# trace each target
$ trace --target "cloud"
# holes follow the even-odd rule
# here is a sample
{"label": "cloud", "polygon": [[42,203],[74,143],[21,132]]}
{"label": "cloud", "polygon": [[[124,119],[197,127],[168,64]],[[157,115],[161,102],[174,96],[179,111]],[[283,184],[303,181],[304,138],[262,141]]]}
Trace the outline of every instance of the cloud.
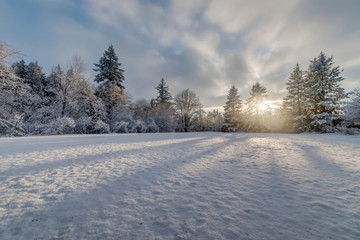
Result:
{"label": "cloud", "polygon": [[[14,31],[8,39],[17,42],[19,46],[24,47],[24,52],[40,62],[50,65],[63,64],[75,54],[80,54],[87,63],[89,74],[92,74],[93,63],[97,62],[109,45],[113,44],[125,71],[125,86],[135,100],[142,98],[150,99],[156,97],[155,87],[163,76],[173,95],[187,88],[196,92],[205,107],[223,107],[228,91],[233,83],[238,87],[242,98],[246,99],[252,85],[258,81],[268,89],[270,99],[280,99],[286,94],[285,83],[297,61],[304,70],[308,67],[309,61],[323,51],[329,55],[333,55],[335,63],[345,69],[343,75],[346,79],[343,85],[349,90],[358,85],[360,62],[357,51],[360,40],[360,31],[358,27],[360,2],[352,0],[347,1],[325,0],[312,1],[308,0],[275,0],[271,1],[253,0],[122,0],[83,0],[71,2],[71,8],[63,7],[69,5],[64,3],[62,7],[72,11],[54,12],[38,16],[45,38],[38,39],[29,37],[26,31]],[[62,1],[52,1],[42,6],[62,6]],[[39,4],[45,0],[32,0]],[[40,26],[29,26],[35,29]],[[1,29],[6,28],[0,24]]]}
{"label": "cloud", "polygon": [[122,19],[128,19],[134,22],[138,21],[138,16],[140,16],[139,7],[137,1],[129,0],[123,0],[120,2],[116,0],[106,0],[100,1],[94,0],[85,1],[85,3],[88,4],[87,9],[97,20],[107,24],[117,26]]}

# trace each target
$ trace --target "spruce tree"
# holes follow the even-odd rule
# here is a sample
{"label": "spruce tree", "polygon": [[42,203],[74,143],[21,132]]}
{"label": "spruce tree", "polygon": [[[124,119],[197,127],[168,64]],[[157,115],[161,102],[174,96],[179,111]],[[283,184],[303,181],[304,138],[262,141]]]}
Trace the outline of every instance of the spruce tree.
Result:
{"label": "spruce tree", "polygon": [[123,86],[124,76],[123,74],[124,70],[120,69],[120,64],[117,56],[112,45],[110,45],[108,49],[104,52],[103,57],[100,58],[99,63],[94,65],[98,68],[94,69],[94,71],[99,72],[95,77],[94,81],[100,84],[96,91],[96,95],[102,99],[106,107],[106,111],[108,115],[108,121],[112,121],[110,116],[114,116],[116,115],[113,110],[119,105],[125,105],[129,99],[129,95],[124,92],[125,87]]}
{"label": "spruce tree", "polygon": [[334,66],[333,57],[327,57],[322,51],[318,57],[311,61],[307,71],[305,80],[306,94],[307,100],[306,98],[307,111],[306,115],[309,120],[307,131],[327,132],[331,132],[335,131],[334,127],[342,121],[341,110],[341,102],[346,96],[345,90],[339,84],[345,79],[339,75],[342,71],[339,66]]}
{"label": "spruce tree", "polygon": [[157,91],[158,89],[158,94],[159,94],[157,98],[156,97],[156,102],[159,104],[169,103],[171,101],[172,97],[170,91],[169,93],[169,88],[164,80],[164,78],[162,78],[159,84],[156,88]]}
{"label": "spruce tree", "polygon": [[30,62],[28,66],[27,67],[27,72],[25,80],[26,83],[29,84],[32,89],[32,91],[39,95],[39,96],[43,96],[44,91],[46,84],[46,77],[42,70],[42,68],[43,67],[39,66],[38,62]]}
{"label": "spruce tree", "polygon": [[123,74],[124,70],[120,69],[121,63],[118,62],[118,58],[114,50],[113,45],[110,45],[106,51],[104,52],[103,57],[101,57],[98,64],[93,64],[97,67],[93,70],[99,73],[95,76],[94,82],[100,83],[104,85],[112,85],[117,87],[121,90],[125,89],[124,85],[123,87],[123,82],[125,79]]}
{"label": "spruce tree", "polygon": [[45,73],[43,73],[42,68],[43,67],[39,66],[38,62],[31,62],[27,65],[24,60],[20,60],[19,62],[15,62],[11,67],[18,78],[19,78],[25,83],[31,87],[32,94],[37,95],[43,97],[44,95],[44,90],[47,83]]}
{"label": "spruce tree", "polygon": [[258,116],[261,110],[261,103],[262,105],[267,97],[268,97],[266,88],[260,85],[261,84],[257,82],[257,83],[253,85],[251,90],[249,94],[250,94],[250,96],[247,100],[248,108]]}
{"label": "spruce tree", "polygon": [[247,130],[252,131],[265,131],[267,130],[265,126],[261,121],[261,114],[262,112],[261,107],[264,103],[265,99],[268,97],[266,88],[262,86],[257,81],[257,83],[253,85],[251,90],[249,94],[250,94],[250,96],[247,100],[247,107],[246,126]]}
{"label": "spruce tree", "polygon": [[224,107],[224,113],[225,123],[226,125],[223,130],[229,130],[229,127],[234,129],[235,130],[239,130],[241,124],[240,123],[240,118],[242,106],[242,101],[240,100],[240,96],[238,93],[238,89],[233,85],[232,85],[227,96],[227,100]]}
{"label": "spruce tree", "polygon": [[174,131],[176,125],[174,117],[174,106],[172,102],[171,103],[172,97],[170,91],[169,93],[169,88],[163,78],[162,78],[159,84],[155,89],[158,91],[158,95],[156,99],[151,100],[152,113],[159,132],[169,132]]}
{"label": "spruce tree", "polygon": [[14,62],[16,63],[12,64],[12,69],[13,69],[15,74],[21,79],[26,79],[27,77],[27,66],[24,60],[20,60],[19,62]]}
{"label": "spruce tree", "polygon": [[299,64],[296,65],[291,73],[286,84],[286,88],[288,92],[283,102],[283,109],[290,115],[291,119],[291,124],[294,129],[300,132],[304,126],[305,102],[306,98],[305,91],[305,87],[304,72],[300,68]]}

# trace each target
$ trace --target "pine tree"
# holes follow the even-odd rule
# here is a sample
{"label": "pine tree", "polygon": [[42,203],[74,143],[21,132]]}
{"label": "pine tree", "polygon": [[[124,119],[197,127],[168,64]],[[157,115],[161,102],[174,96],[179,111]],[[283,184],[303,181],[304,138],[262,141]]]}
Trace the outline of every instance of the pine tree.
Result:
{"label": "pine tree", "polygon": [[19,62],[15,62],[12,66],[12,70],[13,69],[15,74],[21,79],[25,79],[27,78],[27,74],[28,70],[27,71],[27,66],[24,60],[20,60]]}
{"label": "pine tree", "polygon": [[253,85],[251,90],[249,94],[250,94],[250,96],[247,100],[247,107],[246,126],[247,130],[252,131],[267,131],[267,129],[263,123],[261,121],[261,116],[262,110],[261,108],[264,103],[265,99],[268,97],[266,88],[262,86],[257,82],[257,83]]}
{"label": "pine tree", "polygon": [[171,101],[172,97],[170,91],[169,93],[169,88],[164,80],[164,78],[162,78],[159,84],[156,88],[157,91],[158,89],[158,94],[159,94],[157,98],[156,97],[156,102],[159,104],[169,103]]}
{"label": "pine tree", "polygon": [[249,94],[250,94],[250,96],[247,100],[248,108],[258,116],[261,110],[261,103],[262,105],[267,97],[268,97],[266,88],[260,85],[261,84],[257,82],[257,83],[253,85],[251,90]]}
{"label": "pine tree", "polygon": [[110,45],[106,51],[104,52],[103,57],[101,57],[98,64],[94,64],[97,68],[94,69],[94,71],[99,72],[95,77],[94,81],[98,83],[102,83],[104,85],[112,85],[117,87],[121,90],[125,89],[124,85],[123,87],[123,82],[125,79],[123,74],[124,70],[120,69],[121,63],[118,62],[118,58],[114,50],[113,45]]}
{"label": "pine tree", "polygon": [[224,107],[224,114],[225,122],[226,126],[224,130],[229,130],[229,127],[235,129],[235,130],[239,130],[241,124],[239,123],[241,122],[240,117],[241,117],[242,101],[240,100],[240,96],[238,93],[238,89],[233,85],[230,89],[228,94],[227,96],[227,100]]}
{"label": "pine tree", "polygon": [[96,95],[102,99],[106,107],[106,112],[108,116],[108,122],[114,122],[109,118],[115,118],[110,116],[116,115],[113,111],[119,104],[123,105],[127,104],[129,98],[129,94],[124,92],[125,87],[123,86],[123,82],[125,79],[123,74],[124,70],[120,69],[120,64],[117,57],[112,45],[110,45],[108,49],[104,52],[103,57],[100,58],[99,63],[94,65],[98,68],[94,69],[94,71],[99,72],[95,77],[94,81],[100,84],[96,91]]}
{"label": "pine tree", "polygon": [[286,97],[284,98],[283,105],[283,110],[290,114],[291,119],[291,123],[292,127],[298,131],[304,127],[304,123],[305,105],[306,96],[305,91],[305,87],[304,72],[300,68],[299,64],[296,65],[290,75],[286,84],[286,88],[288,92]]}
{"label": "pine tree", "polygon": [[306,115],[309,120],[307,131],[327,132],[331,132],[335,131],[334,127],[342,121],[341,110],[341,102],[346,96],[345,90],[339,85],[345,79],[339,75],[342,71],[339,66],[334,66],[333,57],[327,57],[322,51],[318,57],[311,61],[307,71],[305,80],[306,94],[306,106],[307,110]]}
{"label": "pine tree", "polygon": [[176,124],[174,117],[174,105],[172,102],[172,97],[170,92],[169,91],[169,86],[166,85],[166,83],[163,78],[162,78],[160,82],[156,88],[154,88],[158,91],[158,95],[156,99],[152,99],[150,104],[152,108],[152,114],[154,118],[154,122],[157,126],[159,132],[172,132],[175,130]]}
{"label": "pine tree", "polygon": [[26,69],[27,69],[26,74],[25,83],[29,84],[29,85],[32,89],[32,91],[40,96],[43,96],[44,91],[46,84],[46,77],[42,70],[41,66],[39,66],[38,62],[30,62]]}

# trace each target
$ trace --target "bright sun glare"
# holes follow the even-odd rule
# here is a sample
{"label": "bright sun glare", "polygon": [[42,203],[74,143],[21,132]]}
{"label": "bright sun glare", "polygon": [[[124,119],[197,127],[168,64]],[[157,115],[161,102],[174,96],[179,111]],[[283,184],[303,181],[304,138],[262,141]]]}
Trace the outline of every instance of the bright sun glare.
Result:
{"label": "bright sun glare", "polygon": [[265,112],[263,111],[272,110],[278,108],[278,106],[273,104],[271,104],[273,103],[269,101],[265,101],[258,104],[259,109],[258,107],[259,111]]}
{"label": "bright sun glare", "polygon": [[265,103],[260,103],[259,105],[259,109],[260,111],[264,111],[268,109],[270,107]]}

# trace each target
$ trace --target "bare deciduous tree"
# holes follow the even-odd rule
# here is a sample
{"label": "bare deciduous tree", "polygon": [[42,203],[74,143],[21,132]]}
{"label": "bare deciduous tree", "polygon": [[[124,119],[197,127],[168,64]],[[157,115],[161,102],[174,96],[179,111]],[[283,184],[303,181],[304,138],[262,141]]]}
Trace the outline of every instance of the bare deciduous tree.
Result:
{"label": "bare deciduous tree", "polygon": [[193,125],[197,115],[201,114],[202,108],[202,106],[196,94],[192,91],[188,89],[186,89],[176,96],[174,100],[175,102],[176,114],[178,117],[179,122],[181,126],[185,132],[188,132]]}

